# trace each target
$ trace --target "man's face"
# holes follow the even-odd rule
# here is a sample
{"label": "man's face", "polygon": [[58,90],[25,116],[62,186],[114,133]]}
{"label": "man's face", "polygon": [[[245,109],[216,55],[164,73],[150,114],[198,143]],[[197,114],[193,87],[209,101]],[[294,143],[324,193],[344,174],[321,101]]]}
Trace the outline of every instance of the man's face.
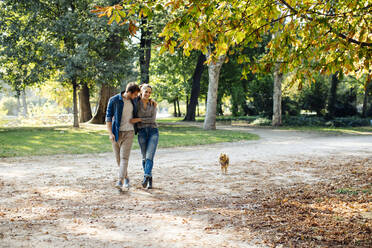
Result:
{"label": "man's face", "polygon": [[129,92],[129,96],[132,100],[136,98],[138,96],[139,92],[138,91],[136,92],[131,93],[133,92]]}

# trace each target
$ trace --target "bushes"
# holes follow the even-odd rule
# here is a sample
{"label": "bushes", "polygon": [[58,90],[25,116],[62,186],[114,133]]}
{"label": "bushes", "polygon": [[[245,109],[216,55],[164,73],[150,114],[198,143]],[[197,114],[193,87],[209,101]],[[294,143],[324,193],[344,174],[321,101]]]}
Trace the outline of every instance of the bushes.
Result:
{"label": "bushes", "polygon": [[[306,126],[329,127],[351,127],[370,126],[370,119],[366,118],[352,117],[343,117],[335,118],[330,120],[326,118],[312,115],[301,115],[297,116],[283,116],[283,126]],[[215,119],[222,124],[245,124],[257,126],[271,126],[271,119],[263,116],[220,116]],[[196,121],[203,122],[204,118],[201,118]]]}
{"label": "bushes", "polygon": [[370,125],[370,120],[365,118],[351,117],[345,117],[341,118],[336,118],[332,120],[325,123],[326,126],[335,127],[355,127],[366,126]]}
{"label": "bushes", "polygon": [[283,125],[288,126],[324,126],[326,121],[325,120],[323,117],[311,116],[301,115],[299,116],[284,116],[282,120],[283,121]]}
{"label": "bushes", "polygon": [[259,114],[265,116],[271,117],[273,113],[273,79],[272,75],[258,75],[253,80],[248,83],[247,96],[251,105],[255,110]]}

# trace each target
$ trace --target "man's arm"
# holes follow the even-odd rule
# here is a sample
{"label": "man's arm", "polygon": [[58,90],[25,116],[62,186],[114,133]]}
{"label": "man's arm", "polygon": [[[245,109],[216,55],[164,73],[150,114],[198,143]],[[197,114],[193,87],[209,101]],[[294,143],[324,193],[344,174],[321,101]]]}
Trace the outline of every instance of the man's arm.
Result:
{"label": "man's arm", "polygon": [[147,124],[155,123],[156,122],[156,118],[157,110],[156,106],[154,106],[151,114],[151,117],[146,117],[140,118],[142,123]]}
{"label": "man's arm", "polygon": [[112,120],[114,112],[113,109],[113,101],[114,100],[110,99],[107,107],[106,116],[106,124],[109,135],[109,138],[112,142],[115,141],[115,136],[112,131]]}
{"label": "man's arm", "polygon": [[107,129],[109,134],[109,138],[113,143],[115,140],[115,136],[112,131],[112,122],[106,122]]}
{"label": "man's arm", "polygon": [[142,121],[142,119],[141,118],[133,118],[128,121],[132,124],[134,124]]}
{"label": "man's arm", "polygon": [[150,105],[154,105],[155,109],[157,106],[157,102],[153,101],[155,100],[149,99],[149,101]]}

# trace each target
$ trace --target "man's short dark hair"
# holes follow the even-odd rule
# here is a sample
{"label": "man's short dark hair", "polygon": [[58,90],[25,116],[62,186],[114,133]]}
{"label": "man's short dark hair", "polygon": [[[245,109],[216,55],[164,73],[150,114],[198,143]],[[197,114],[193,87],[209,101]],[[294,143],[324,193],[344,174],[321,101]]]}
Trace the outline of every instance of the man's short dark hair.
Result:
{"label": "man's short dark hair", "polygon": [[132,92],[130,93],[140,92],[140,90],[139,86],[135,83],[128,83],[126,87],[126,92]]}

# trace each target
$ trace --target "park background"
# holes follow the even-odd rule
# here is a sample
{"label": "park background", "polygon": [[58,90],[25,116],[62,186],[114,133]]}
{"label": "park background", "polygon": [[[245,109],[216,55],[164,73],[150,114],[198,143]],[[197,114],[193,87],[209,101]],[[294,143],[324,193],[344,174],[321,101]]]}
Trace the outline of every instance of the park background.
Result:
{"label": "park background", "polygon": [[[372,91],[370,62],[372,41],[370,2],[366,0],[354,1],[240,0],[189,1],[39,0],[1,0],[0,8],[0,246],[11,247],[35,246],[44,247],[87,246],[132,247],[260,247],[371,247],[371,177]],[[123,90],[129,82],[150,83],[154,88],[153,99],[158,102],[160,137],[154,190],[148,192],[135,184],[142,176],[138,146],[135,140],[130,165],[134,188],[120,195],[113,190],[115,167],[104,121],[108,99]],[[231,166],[226,177],[219,174],[218,155],[223,152],[230,156]]]}

